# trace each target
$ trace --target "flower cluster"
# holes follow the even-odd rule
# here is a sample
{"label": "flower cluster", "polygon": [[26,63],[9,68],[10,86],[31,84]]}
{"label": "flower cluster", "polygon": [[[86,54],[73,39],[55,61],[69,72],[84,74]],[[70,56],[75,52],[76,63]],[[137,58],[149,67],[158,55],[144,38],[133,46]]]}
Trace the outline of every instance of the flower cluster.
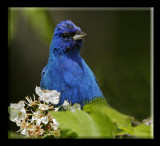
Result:
{"label": "flower cluster", "polygon": [[148,119],[144,119],[142,122],[142,124],[148,125],[148,126],[153,124],[153,119],[151,118],[146,118]]}
{"label": "flower cluster", "polygon": [[73,112],[77,109],[81,110],[81,106],[78,104],[74,104],[73,106],[65,100],[63,104],[58,107],[54,107],[59,103],[60,97],[60,93],[55,90],[41,90],[41,88],[36,86],[35,91],[38,96],[39,96],[38,100],[35,99],[35,95],[33,95],[33,100],[27,96],[26,98],[25,96],[26,101],[20,101],[16,104],[10,104],[9,109],[10,117],[9,117],[11,121],[16,123],[16,124],[21,128],[17,131],[24,135],[28,137],[32,137],[39,138],[44,136],[48,134],[54,135],[56,137],[60,137],[60,132],[59,123],[52,116],[48,110],[51,110],[57,112],[61,107],[65,110],[69,110]]}
{"label": "flower cluster", "polygon": [[72,106],[69,102],[68,104],[68,101],[64,100],[63,106],[62,104],[64,110],[70,110],[72,112],[76,111],[75,110],[75,109],[79,109],[80,110],[81,109],[81,105],[76,103]]}

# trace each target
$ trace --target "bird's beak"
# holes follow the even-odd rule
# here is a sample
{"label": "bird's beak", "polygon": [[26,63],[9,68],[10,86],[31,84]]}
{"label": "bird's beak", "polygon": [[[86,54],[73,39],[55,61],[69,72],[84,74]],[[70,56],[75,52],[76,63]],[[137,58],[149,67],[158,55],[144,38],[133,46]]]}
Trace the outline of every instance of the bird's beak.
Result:
{"label": "bird's beak", "polygon": [[86,33],[82,32],[78,34],[75,34],[73,37],[74,40],[79,40],[83,38],[83,37],[87,35]]}

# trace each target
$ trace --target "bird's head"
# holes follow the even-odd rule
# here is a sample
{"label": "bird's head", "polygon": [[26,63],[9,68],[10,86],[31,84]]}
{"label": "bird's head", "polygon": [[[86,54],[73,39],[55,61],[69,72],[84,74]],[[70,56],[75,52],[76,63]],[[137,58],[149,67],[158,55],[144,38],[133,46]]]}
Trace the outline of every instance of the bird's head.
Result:
{"label": "bird's head", "polygon": [[73,21],[67,20],[65,21],[61,21],[57,26],[55,29],[51,45],[51,52],[52,50],[54,54],[58,54],[59,55],[71,52],[74,53],[79,53],[82,45],[83,40],[82,39],[86,34],[80,30],[82,29],[78,27],[72,22]]}

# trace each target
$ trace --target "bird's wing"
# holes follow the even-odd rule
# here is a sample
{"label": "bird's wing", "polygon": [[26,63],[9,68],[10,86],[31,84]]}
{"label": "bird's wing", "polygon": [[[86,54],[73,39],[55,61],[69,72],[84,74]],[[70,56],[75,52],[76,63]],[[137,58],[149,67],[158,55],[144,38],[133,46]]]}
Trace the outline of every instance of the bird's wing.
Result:
{"label": "bird's wing", "polygon": [[68,85],[73,86],[77,86],[80,82],[83,75],[83,73],[74,72],[70,71],[68,71],[64,73],[64,80]]}

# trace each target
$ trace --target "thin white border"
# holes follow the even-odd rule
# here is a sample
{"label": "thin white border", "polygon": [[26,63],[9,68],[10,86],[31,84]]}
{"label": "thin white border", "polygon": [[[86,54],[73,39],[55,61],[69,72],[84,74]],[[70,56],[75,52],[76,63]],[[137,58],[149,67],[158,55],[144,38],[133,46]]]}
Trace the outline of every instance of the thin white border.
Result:
{"label": "thin white border", "polygon": [[[150,31],[151,39],[150,41],[151,45],[151,52],[150,50],[151,54],[150,52],[151,56],[151,65],[150,63],[151,69],[150,75],[151,81],[151,90],[150,88],[151,92],[150,94],[151,98],[151,116],[153,119],[154,122],[154,110],[153,106],[154,100],[154,90],[153,92],[154,88],[154,82],[153,84],[154,80],[154,76],[153,78],[154,72],[154,65],[153,67],[154,63],[153,57],[154,51],[154,42],[153,44],[154,36],[154,30],[153,32],[154,27],[153,29],[154,23],[154,8],[151,8],[151,24],[150,22],[151,26],[149,27],[151,27]],[[153,139],[154,137],[154,124],[152,128],[152,130],[151,128]]]}

